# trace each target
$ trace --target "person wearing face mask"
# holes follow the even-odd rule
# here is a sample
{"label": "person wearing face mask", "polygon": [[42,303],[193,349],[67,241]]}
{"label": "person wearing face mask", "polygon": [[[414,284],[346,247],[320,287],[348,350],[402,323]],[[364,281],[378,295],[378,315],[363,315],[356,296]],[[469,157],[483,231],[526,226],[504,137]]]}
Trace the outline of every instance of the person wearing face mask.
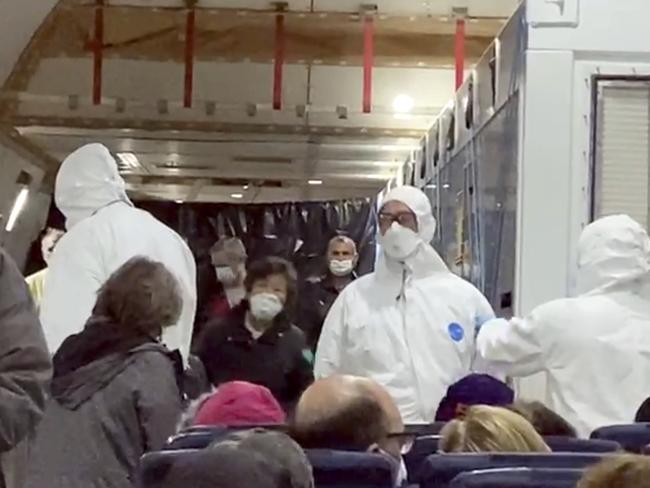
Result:
{"label": "person wearing face mask", "polygon": [[317,379],[337,374],[348,374],[372,378],[385,388],[395,400],[405,422],[413,424],[432,422],[438,406],[449,386],[473,371],[475,352],[475,329],[484,322],[494,317],[494,313],[485,297],[471,284],[451,272],[430,244],[435,232],[435,221],[429,201],[424,193],[412,186],[402,186],[392,190],[386,195],[379,213],[379,241],[381,252],[375,272],[358,279],[345,288],[334,303],[325,321],[316,352],[315,371]]}
{"label": "person wearing face mask", "polygon": [[245,295],[244,281],[246,274],[246,267],[247,253],[243,242],[237,237],[220,238],[210,249],[210,256],[212,268],[210,277],[205,281],[209,290],[205,302],[201,307],[194,331],[195,338],[199,336],[203,327],[213,320],[227,316],[230,311],[244,299]]}
{"label": "person wearing face mask", "polygon": [[296,271],[288,261],[275,257],[269,257],[252,263],[247,270],[245,281],[246,298],[227,315],[208,324],[198,338],[195,353],[203,363],[210,383],[216,387],[225,382],[240,380],[267,387],[286,409],[290,409],[302,392],[313,380],[312,368],[308,360],[308,351],[302,331],[290,323],[289,314],[296,298]]}
{"label": "person wearing face mask", "polygon": [[[46,265],[49,265],[50,259],[54,251],[55,246],[64,234],[64,231],[49,226],[44,232],[41,241],[41,252],[42,258]],[[48,267],[47,267],[27,277],[26,281],[35,304],[39,308],[44,292],[47,274],[48,274]]]}
{"label": "person wearing face mask", "polygon": [[298,324],[306,335],[307,343],[311,350],[315,351],[325,318],[335,300],[343,289],[349,284],[356,279],[355,269],[358,262],[358,254],[355,242],[347,236],[337,235],[329,241],[326,254],[327,272],[320,276],[314,276],[307,278],[304,289],[301,293],[299,320]]}

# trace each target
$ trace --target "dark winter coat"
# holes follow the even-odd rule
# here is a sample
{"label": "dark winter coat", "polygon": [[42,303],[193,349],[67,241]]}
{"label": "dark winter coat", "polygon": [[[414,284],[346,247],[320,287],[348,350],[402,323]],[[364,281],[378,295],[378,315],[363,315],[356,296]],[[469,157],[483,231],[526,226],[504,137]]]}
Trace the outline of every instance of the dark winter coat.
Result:
{"label": "dark winter coat", "polygon": [[42,414],[45,403],[46,386],[51,376],[51,362],[39,320],[25,281],[15,264],[7,254],[0,247],[0,487],[13,488],[22,487],[22,482],[28,468],[28,450],[30,438],[34,433]]}
{"label": "dark winter coat", "polygon": [[167,349],[155,342],[135,347],[126,353],[115,353],[89,363],[57,380],[56,397],[49,400],[32,452],[31,467],[26,488],[130,488],[134,486],[140,457],[147,451],[160,449],[174,430],[181,411],[181,400],[174,361]]}
{"label": "dark winter coat", "polygon": [[245,325],[245,318],[249,303],[245,301],[232,310],[227,317],[210,323],[202,333],[196,345],[196,353],[205,366],[208,378],[215,387],[224,382],[237,380],[246,381],[268,387],[279,402],[289,409],[298,399],[302,392],[313,380],[312,366],[309,360],[310,352],[307,348],[302,331],[290,323],[284,314],[279,315],[272,326],[256,341]]}

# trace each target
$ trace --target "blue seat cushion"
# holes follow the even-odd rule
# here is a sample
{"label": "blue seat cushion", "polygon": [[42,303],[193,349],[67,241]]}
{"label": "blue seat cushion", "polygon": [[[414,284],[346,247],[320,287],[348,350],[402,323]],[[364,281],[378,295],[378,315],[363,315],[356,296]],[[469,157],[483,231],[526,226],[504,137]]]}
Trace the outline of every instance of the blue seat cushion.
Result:
{"label": "blue seat cushion", "polygon": [[418,480],[422,488],[445,488],[460,473],[469,471],[502,468],[525,467],[535,468],[580,469],[601,461],[607,454],[597,453],[465,453],[460,454],[442,454],[430,456],[424,463],[420,471]]}
{"label": "blue seat cushion", "polygon": [[459,474],[451,483],[450,488],[574,488],[583,474],[583,470],[577,469],[520,468],[506,468],[504,469],[497,469],[474,471]]}

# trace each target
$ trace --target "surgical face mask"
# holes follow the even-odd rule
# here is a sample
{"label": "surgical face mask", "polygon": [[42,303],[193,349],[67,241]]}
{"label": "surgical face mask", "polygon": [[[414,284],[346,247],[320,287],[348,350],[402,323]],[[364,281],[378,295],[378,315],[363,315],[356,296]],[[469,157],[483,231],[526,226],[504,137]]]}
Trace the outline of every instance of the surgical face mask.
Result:
{"label": "surgical face mask", "polygon": [[215,269],[217,280],[225,286],[231,286],[237,284],[237,275],[230,266],[216,266]]}
{"label": "surgical face mask", "polygon": [[250,311],[254,317],[258,320],[265,322],[273,320],[282,310],[284,305],[276,295],[272,293],[257,293],[259,294],[252,295],[249,300],[250,307]]}
{"label": "surgical face mask", "polygon": [[388,257],[397,260],[403,260],[407,258],[415,252],[419,244],[422,242],[417,233],[410,229],[402,226],[395,222],[390,227],[384,234],[379,236],[379,242],[383,250]]}
{"label": "surgical face mask", "polygon": [[331,273],[335,276],[345,276],[349,274],[353,271],[354,265],[353,260],[333,260],[329,261],[329,269]]}

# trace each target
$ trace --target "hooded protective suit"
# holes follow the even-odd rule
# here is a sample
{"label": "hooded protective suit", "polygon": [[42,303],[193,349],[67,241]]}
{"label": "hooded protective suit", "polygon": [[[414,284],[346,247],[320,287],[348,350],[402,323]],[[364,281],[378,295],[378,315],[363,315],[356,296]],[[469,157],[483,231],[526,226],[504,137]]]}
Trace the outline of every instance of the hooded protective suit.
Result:
{"label": "hooded protective suit", "polygon": [[41,319],[50,351],[53,354],[67,337],[82,330],[95,304],[97,292],[111,274],[132,257],[144,256],[164,264],[177,277],[183,298],[183,308],[178,325],[164,329],[163,341],[171,350],[179,349],[184,358],[188,358],[196,306],[196,265],[191,251],[179,235],[146,212],[135,208],[126,194],[124,181],[119,174],[116,161],[102,144],[89,144],[75,151],[63,163],[56,178],[55,197],[56,204],[66,218],[67,233],[59,242],[49,265],[48,284],[40,309]]}
{"label": "hooded protective suit", "polygon": [[539,306],[525,319],[500,320],[490,321],[483,326],[477,339],[477,347],[482,357],[513,377],[521,377],[544,371],[547,377],[547,406],[571,422],[582,436],[587,436],[595,429],[603,425],[632,422],[636,410],[650,391],[650,240],[645,230],[629,217],[620,215],[603,218],[586,227],[579,241],[577,279],[578,297],[555,300]]}
{"label": "hooded protective suit", "polygon": [[405,258],[397,260],[382,250],[376,271],[353,282],[344,289],[334,303],[326,319],[316,353],[315,372],[319,378],[341,373],[372,378],[387,389],[396,402],[406,423],[432,422],[439,404],[449,386],[470,373],[475,353],[474,340],[476,326],[495,316],[486,299],[473,285],[450,272],[440,257],[429,244],[434,235],[435,223],[430,204],[424,193],[412,187],[402,185],[388,193],[383,202],[399,201],[408,206],[416,216],[418,224],[417,243],[414,250]]}

